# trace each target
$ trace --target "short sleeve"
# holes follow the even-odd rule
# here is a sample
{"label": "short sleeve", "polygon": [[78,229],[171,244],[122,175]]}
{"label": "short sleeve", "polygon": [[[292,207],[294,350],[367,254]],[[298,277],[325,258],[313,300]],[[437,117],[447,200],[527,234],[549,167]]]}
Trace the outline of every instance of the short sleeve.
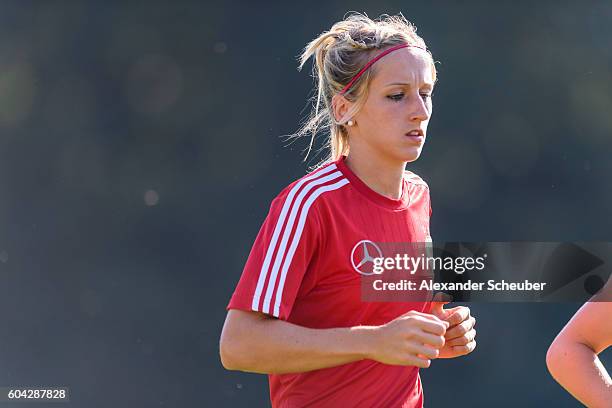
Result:
{"label": "short sleeve", "polygon": [[255,240],[238,284],[227,308],[262,312],[286,320],[290,314],[301,284],[308,269],[317,253],[320,240],[320,227],[316,213],[311,200],[305,200],[299,195],[293,197],[289,188],[279,195],[272,203],[268,214]]}

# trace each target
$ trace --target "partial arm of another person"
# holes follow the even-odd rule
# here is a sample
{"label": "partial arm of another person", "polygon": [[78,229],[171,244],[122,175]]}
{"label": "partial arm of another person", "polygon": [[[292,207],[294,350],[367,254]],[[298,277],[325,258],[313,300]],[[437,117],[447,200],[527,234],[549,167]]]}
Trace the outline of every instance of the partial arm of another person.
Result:
{"label": "partial arm of another person", "polygon": [[222,363],[226,369],[260,373],[277,374],[303,372],[336,366],[364,359],[372,359],[386,364],[415,366],[424,368],[430,366],[430,360],[438,357],[440,348],[444,346],[444,334],[449,324],[430,314],[411,311],[381,326],[360,326],[345,328],[313,329],[300,326],[259,313],[233,309],[228,312],[220,340],[220,353]]}
{"label": "partial arm of another person", "polygon": [[612,407],[612,380],[597,355],[612,344],[612,304],[609,300],[612,293],[612,278],[602,292],[608,301],[590,301],[583,305],[553,341],[547,353],[546,362],[549,370],[554,379],[578,400],[589,407]]}

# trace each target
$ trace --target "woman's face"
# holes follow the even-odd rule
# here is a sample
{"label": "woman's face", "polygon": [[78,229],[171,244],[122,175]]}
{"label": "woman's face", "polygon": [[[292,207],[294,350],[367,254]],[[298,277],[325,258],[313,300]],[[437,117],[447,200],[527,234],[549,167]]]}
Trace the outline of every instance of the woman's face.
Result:
{"label": "woman's face", "polygon": [[426,138],[427,127],[432,111],[431,95],[434,85],[431,58],[424,50],[409,47],[392,52],[381,59],[372,67],[376,70],[370,83],[367,98],[363,106],[354,117],[357,125],[349,129],[349,146],[368,150],[386,160],[402,162],[411,162],[419,157]]}

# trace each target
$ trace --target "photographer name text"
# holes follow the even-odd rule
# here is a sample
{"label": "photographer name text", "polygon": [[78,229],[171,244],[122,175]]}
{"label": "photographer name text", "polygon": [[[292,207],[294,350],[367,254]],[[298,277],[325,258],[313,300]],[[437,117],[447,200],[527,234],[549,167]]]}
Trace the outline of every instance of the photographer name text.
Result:
{"label": "photographer name text", "polygon": [[516,282],[489,280],[486,282],[475,282],[470,279],[465,282],[435,282],[431,279],[425,279],[419,282],[403,279],[393,282],[388,282],[381,279],[377,279],[372,282],[373,289],[377,291],[542,291],[548,282],[534,282],[527,280]]}

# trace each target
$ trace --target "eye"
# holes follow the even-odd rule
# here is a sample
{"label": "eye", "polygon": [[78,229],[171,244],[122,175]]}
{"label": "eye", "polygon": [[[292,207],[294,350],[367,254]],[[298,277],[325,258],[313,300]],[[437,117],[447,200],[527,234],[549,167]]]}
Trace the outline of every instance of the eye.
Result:
{"label": "eye", "polygon": [[[405,95],[404,93],[399,93],[391,95],[390,95],[386,97],[396,102],[401,100],[404,99]],[[424,92],[420,93],[420,95],[423,100],[426,101],[432,97],[432,93],[428,92]]]}

